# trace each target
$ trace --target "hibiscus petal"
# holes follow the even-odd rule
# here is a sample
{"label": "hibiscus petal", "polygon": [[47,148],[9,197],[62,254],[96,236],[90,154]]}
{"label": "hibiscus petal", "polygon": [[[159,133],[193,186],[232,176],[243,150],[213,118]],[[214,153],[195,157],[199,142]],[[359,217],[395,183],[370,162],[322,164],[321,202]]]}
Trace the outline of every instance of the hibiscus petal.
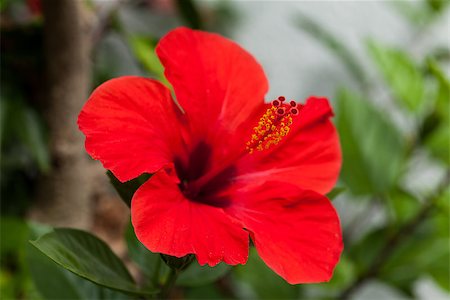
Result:
{"label": "hibiscus petal", "polygon": [[248,260],[248,233],[228,217],[221,208],[208,205],[186,199],[180,191],[176,181],[162,170],[155,174],[137,190],[132,200],[131,211],[131,216],[136,235],[141,242],[151,251],[181,257],[190,254],[195,254],[200,265],[206,264],[213,266],[222,261],[230,265],[243,264]]}
{"label": "hibiscus petal", "polygon": [[249,155],[242,159],[239,164],[238,180],[250,182],[271,180],[291,183],[306,189],[310,189],[323,194],[329,192],[335,184],[338,178],[341,165],[341,153],[338,134],[334,126],[329,119],[333,114],[327,99],[311,97],[307,101],[300,114],[295,119],[290,132],[280,144],[270,149]]}
{"label": "hibiscus petal", "polygon": [[177,117],[177,109],[172,99],[168,89],[156,81],[141,77],[127,76],[110,80],[104,83],[95,90],[83,108],[78,119],[79,128],[86,136],[85,146],[87,151],[93,158],[101,161],[106,169],[111,170],[117,178],[123,182],[134,178],[145,172],[153,173],[173,160],[173,153],[180,148],[180,134],[176,131],[179,126],[179,116]]}
{"label": "hibiscus petal", "polygon": [[261,186],[247,188],[237,193],[234,204],[228,208],[226,212],[241,220],[247,230],[249,230],[253,241],[260,256],[270,268],[291,284],[324,282],[329,280],[338,261],[343,248],[342,237],[339,219],[333,207],[327,198],[312,191],[302,190],[295,186],[276,182],[269,182]]}
{"label": "hibiscus petal", "polygon": [[[251,55],[234,42],[217,34],[198,31],[185,28],[179,28],[172,31],[162,38],[157,46],[156,51],[165,69],[165,75],[174,88],[178,101],[185,111],[193,130],[197,132],[206,132],[214,134],[220,128],[216,137],[228,133],[235,133],[238,127],[247,121],[248,117],[263,106],[264,96],[268,89],[268,83],[262,67]],[[251,128],[255,124],[247,124]]]}

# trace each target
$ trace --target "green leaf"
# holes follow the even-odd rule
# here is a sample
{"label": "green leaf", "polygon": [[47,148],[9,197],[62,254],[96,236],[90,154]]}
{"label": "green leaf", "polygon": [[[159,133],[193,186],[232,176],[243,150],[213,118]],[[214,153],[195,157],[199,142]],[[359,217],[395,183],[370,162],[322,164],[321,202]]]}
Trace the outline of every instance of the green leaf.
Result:
{"label": "green leaf", "polygon": [[[133,228],[131,222],[130,222],[125,233],[125,237],[128,249],[128,253],[130,257],[137,265],[140,270],[149,278],[153,279],[154,285],[158,285],[161,281],[170,271],[169,267],[165,264],[162,261],[160,254],[154,253],[150,251],[138,240],[136,236]],[[158,278],[153,278],[153,276],[158,276]]]}
{"label": "green leaf", "polygon": [[44,135],[44,129],[42,123],[37,114],[37,113],[32,110],[28,109],[24,110],[17,122],[18,129],[18,133],[24,143],[28,148],[32,154],[38,166],[41,171],[46,172],[50,169],[50,159],[48,149],[46,142],[47,140]]}
{"label": "green leaf", "polygon": [[390,1],[389,3],[395,9],[412,25],[419,27],[423,27],[429,24],[433,21],[443,12],[444,12],[450,1],[442,0],[426,0],[424,1]]}
{"label": "green leaf", "polygon": [[43,224],[33,223],[27,223],[30,231],[29,238],[24,240],[25,247],[25,257],[24,262],[28,268],[28,272],[33,282],[36,289],[44,299],[53,299],[57,300],[62,299],[131,299],[130,297],[117,291],[102,287],[76,275],[56,264],[35,247],[28,243],[29,239],[35,239],[40,235],[52,232],[52,228]]}
{"label": "green leaf", "polygon": [[0,248],[0,255],[4,256],[8,253],[14,253],[23,246],[24,242],[28,236],[28,229],[25,223],[17,218],[1,216],[0,221],[0,235],[1,239]]}
{"label": "green leaf", "polygon": [[152,176],[149,174],[144,174],[136,178],[129,181],[123,183],[118,180],[111,171],[107,170],[107,175],[109,178],[111,183],[121,198],[125,203],[129,207],[131,207],[131,201],[133,196],[136,191],[144,182],[148,180]]}
{"label": "green leaf", "polygon": [[205,285],[209,283],[213,282],[224,276],[232,268],[224,263],[221,263],[214,267],[210,267],[207,265],[201,266],[195,261],[190,264],[188,268],[181,273],[177,281],[177,285],[190,287],[194,286],[198,286]]}
{"label": "green leaf", "polygon": [[[161,282],[171,270],[165,263],[162,263],[161,255],[150,251],[136,238],[131,222],[130,223],[126,231],[126,240],[130,257],[137,265],[142,272],[150,279],[156,275],[159,277],[153,279],[154,286]],[[197,262],[193,261],[187,269],[181,272],[177,280],[177,285],[189,287],[204,285],[208,283],[213,282],[225,275],[231,268],[227,265],[222,263],[213,268],[208,266],[200,266]]]}
{"label": "green leaf", "polygon": [[77,276],[71,272],[57,265],[50,260],[43,254],[33,246],[27,244],[27,255],[26,259],[31,277],[32,277],[37,289],[44,299],[53,299],[57,300],[62,299],[131,299],[131,297],[113,290],[105,288]]}
{"label": "green leaf", "polygon": [[223,293],[220,288],[214,285],[209,285],[205,286],[197,287],[192,287],[186,290],[185,295],[185,299],[189,299],[196,300],[203,299],[207,300],[216,299],[233,299],[229,296],[227,296],[223,295]]}
{"label": "green leaf", "polygon": [[99,41],[94,50],[93,69],[93,86],[96,86],[110,79],[121,76],[129,75],[145,76],[141,69],[128,44],[128,41],[119,33],[115,31],[109,30]]}
{"label": "green leaf", "polygon": [[71,276],[76,276],[55,264],[33,246],[27,245],[26,253],[27,255],[26,259],[31,277],[32,277],[37,289],[44,299],[85,299],[71,280],[72,280]]}
{"label": "green leaf", "polygon": [[348,91],[343,90],[338,93],[338,104],[337,125],[340,136],[341,144],[343,155],[343,165],[341,173],[341,179],[348,187],[353,194],[357,195],[370,194],[381,194],[389,191],[396,181],[398,177],[404,162],[405,149],[405,145],[402,137],[393,125],[388,120],[384,118],[383,114],[369,104],[367,100],[359,96]]}
{"label": "green leaf", "polygon": [[428,62],[428,67],[431,73],[437,82],[437,87],[435,97],[436,98],[434,112],[427,118],[428,122],[424,125],[433,124],[431,132],[426,132],[425,140],[424,141],[425,145],[435,157],[439,159],[448,165],[450,165],[450,136],[449,132],[450,124],[450,81],[446,76],[444,72],[441,68],[438,63],[430,59]]}
{"label": "green leaf", "polygon": [[416,197],[410,194],[409,192],[397,188],[390,193],[386,198],[390,211],[396,223],[402,224],[409,220],[417,213],[421,206],[421,204]]}
{"label": "green leaf", "polygon": [[25,250],[27,243],[29,231],[24,221],[18,218],[7,216],[2,216],[0,219],[0,235],[1,241],[0,245],[1,253],[0,259],[1,263],[0,276],[0,298],[5,299],[17,299],[21,298],[26,299],[33,299],[40,300],[41,298],[33,288],[33,285],[27,273],[27,265],[24,260]]}
{"label": "green leaf", "polygon": [[233,269],[236,280],[237,288],[236,292],[238,293],[239,298],[250,299],[293,299],[297,298],[299,291],[298,285],[290,285],[268,267],[257,254],[256,249],[252,248],[250,250],[248,262],[244,266],[240,265],[237,266]]}
{"label": "green leaf", "polygon": [[450,196],[450,186],[448,186],[438,198],[436,203],[438,211],[445,213],[447,217],[450,217],[450,200],[449,202]]}
{"label": "green leaf", "polygon": [[72,229],[54,229],[54,231],[46,234],[35,241],[30,242],[56,263],[68,270],[79,276],[102,286],[124,292],[141,295],[150,294],[155,291],[138,289],[127,269],[122,262],[111,250],[105,243],[89,233],[80,230]]}
{"label": "green leaf", "polygon": [[178,10],[182,18],[185,22],[190,27],[194,29],[199,29],[203,28],[202,19],[196,4],[195,1],[191,0],[175,0],[175,3]]}
{"label": "green leaf", "polygon": [[387,238],[392,235],[392,229],[385,227],[383,228],[378,228],[373,230],[358,241],[350,247],[347,248],[348,256],[352,259],[355,264],[358,273],[366,271],[369,267],[372,261],[376,258],[378,254],[384,246]]}
{"label": "green leaf", "polygon": [[343,192],[347,189],[344,187],[338,186],[334,188],[325,196],[332,201],[337,197]]}
{"label": "green leaf", "polygon": [[414,283],[420,275],[429,273],[444,289],[450,290],[449,284],[450,278],[450,271],[448,267],[450,262],[450,252],[448,236],[448,227],[446,228],[447,236],[441,236],[433,218],[428,218],[420,227],[403,238],[403,241],[396,246],[392,255],[387,260],[380,273],[380,278],[387,282],[396,286],[406,291],[411,291]]}
{"label": "green leaf", "polygon": [[398,49],[390,48],[371,41],[369,41],[367,45],[369,52],[374,62],[383,76],[387,85],[389,86],[396,100],[402,105],[412,112],[421,112],[427,102],[427,92],[424,80],[422,74],[410,56],[405,52]]}
{"label": "green leaf", "polygon": [[167,86],[170,86],[164,75],[164,68],[158,58],[155,51],[155,43],[148,37],[132,35],[128,39],[131,47],[135,56],[145,69],[149,73],[154,75]]}
{"label": "green leaf", "polygon": [[426,146],[435,157],[439,159],[447,165],[450,165],[450,136],[449,132],[450,128],[450,123],[445,123],[439,124],[439,127],[432,132],[426,140],[425,143]]}
{"label": "green leaf", "polygon": [[435,110],[439,117],[445,121],[450,122],[450,111],[449,107],[450,103],[450,82],[441,66],[435,61],[432,59],[428,59],[428,66],[430,71],[438,83],[438,86],[435,97],[436,97],[436,105]]}
{"label": "green leaf", "polygon": [[[448,288],[448,283],[450,279],[448,266],[449,264],[448,229],[450,225],[448,216],[448,212],[444,212],[439,209],[435,209],[429,214],[420,219],[416,219],[418,211],[406,221],[409,225],[403,225],[403,235],[397,235],[392,240],[394,232],[400,230],[399,226],[385,227],[373,231],[355,244],[349,247],[349,257],[351,257],[358,267],[359,271],[370,271],[371,265],[376,256],[381,259],[382,264],[375,267],[381,267],[378,278],[398,288],[411,295],[413,292],[414,285],[418,278],[426,274],[430,275],[445,288]],[[379,257],[381,250],[386,251],[382,257]]]}
{"label": "green leaf", "polygon": [[[25,146],[27,151],[42,172],[47,172],[50,168],[50,158],[47,145],[47,140],[43,121],[36,112],[24,102],[20,93],[11,89],[5,89],[7,90],[0,93],[1,101],[1,129],[0,131],[3,144],[6,138],[12,136],[17,139]],[[14,139],[11,143],[15,143]]]}
{"label": "green leaf", "polygon": [[301,29],[319,42],[332,52],[336,57],[344,66],[356,82],[364,89],[368,86],[368,80],[364,69],[357,60],[355,55],[346,47],[345,43],[343,43],[330,32],[320,24],[305,15],[297,13],[296,23]]}

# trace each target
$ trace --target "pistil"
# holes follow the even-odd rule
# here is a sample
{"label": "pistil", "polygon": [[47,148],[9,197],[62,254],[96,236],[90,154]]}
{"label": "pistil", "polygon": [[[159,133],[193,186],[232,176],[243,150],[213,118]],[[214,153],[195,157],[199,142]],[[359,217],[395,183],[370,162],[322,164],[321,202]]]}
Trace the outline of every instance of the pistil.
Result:
{"label": "pistil", "polygon": [[272,105],[260,119],[257,126],[256,126],[250,140],[246,144],[246,149],[251,154],[255,151],[261,151],[269,149],[271,146],[276,145],[288,134],[293,121],[293,117],[297,116],[301,107],[293,99],[289,103],[285,103],[285,97],[281,96],[272,101]]}
{"label": "pistil", "polygon": [[217,176],[241,157],[250,153],[251,155],[255,151],[261,151],[266,150],[273,146],[278,144],[289,132],[295,117],[298,116],[303,106],[304,105],[298,104],[293,100],[288,103],[285,102],[285,97],[281,96],[272,101],[271,105],[260,119],[257,126],[253,128],[254,133],[252,135],[250,140],[246,143],[246,147],[243,151],[221,161],[220,167],[216,166],[213,171],[210,171],[201,177],[190,183],[190,188],[195,191],[199,190],[206,184]]}

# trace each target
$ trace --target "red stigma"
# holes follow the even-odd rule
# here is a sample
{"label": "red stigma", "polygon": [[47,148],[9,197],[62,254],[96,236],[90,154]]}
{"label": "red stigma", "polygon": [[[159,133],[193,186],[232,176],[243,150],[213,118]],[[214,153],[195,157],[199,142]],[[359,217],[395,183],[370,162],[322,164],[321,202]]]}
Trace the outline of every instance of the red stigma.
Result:
{"label": "red stigma", "polygon": [[272,104],[274,107],[279,107],[281,104],[282,103],[278,100],[274,100],[273,99]]}
{"label": "red stigma", "polygon": [[278,108],[276,112],[278,114],[276,115],[283,116],[285,113],[285,108],[283,107],[279,107],[281,108]]}
{"label": "red stigma", "polygon": [[299,114],[299,112],[297,108],[296,107],[292,107],[290,110],[290,113],[295,116]]}
{"label": "red stigma", "polygon": [[280,96],[279,95],[278,100],[282,102],[285,101],[285,97],[284,96]]}
{"label": "red stigma", "polygon": [[290,101],[290,106],[293,107],[297,107],[297,103],[293,100]]}

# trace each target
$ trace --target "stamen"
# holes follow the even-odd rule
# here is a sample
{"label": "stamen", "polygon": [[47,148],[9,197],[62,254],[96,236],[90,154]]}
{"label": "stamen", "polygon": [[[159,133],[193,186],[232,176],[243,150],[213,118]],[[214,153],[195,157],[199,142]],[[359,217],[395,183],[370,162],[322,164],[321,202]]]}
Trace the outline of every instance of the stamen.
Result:
{"label": "stamen", "polygon": [[256,150],[261,151],[269,148],[273,145],[277,145],[285,135],[286,136],[289,132],[293,121],[293,117],[298,115],[302,105],[298,105],[294,100],[290,101],[289,104],[284,103],[285,97],[281,96],[272,101],[272,105],[264,114],[260,119],[257,126],[256,126],[250,140],[246,144],[246,148],[251,154]]}
{"label": "stamen", "polygon": [[279,107],[281,105],[281,101],[277,100],[273,100],[272,103],[273,106],[275,107]]}
{"label": "stamen", "polygon": [[279,116],[283,116],[284,115],[286,110],[285,109],[284,107],[281,107],[276,110],[276,114]]}
{"label": "stamen", "polygon": [[297,116],[299,113],[298,109],[294,107],[293,106],[290,110],[290,113],[295,116]]}

